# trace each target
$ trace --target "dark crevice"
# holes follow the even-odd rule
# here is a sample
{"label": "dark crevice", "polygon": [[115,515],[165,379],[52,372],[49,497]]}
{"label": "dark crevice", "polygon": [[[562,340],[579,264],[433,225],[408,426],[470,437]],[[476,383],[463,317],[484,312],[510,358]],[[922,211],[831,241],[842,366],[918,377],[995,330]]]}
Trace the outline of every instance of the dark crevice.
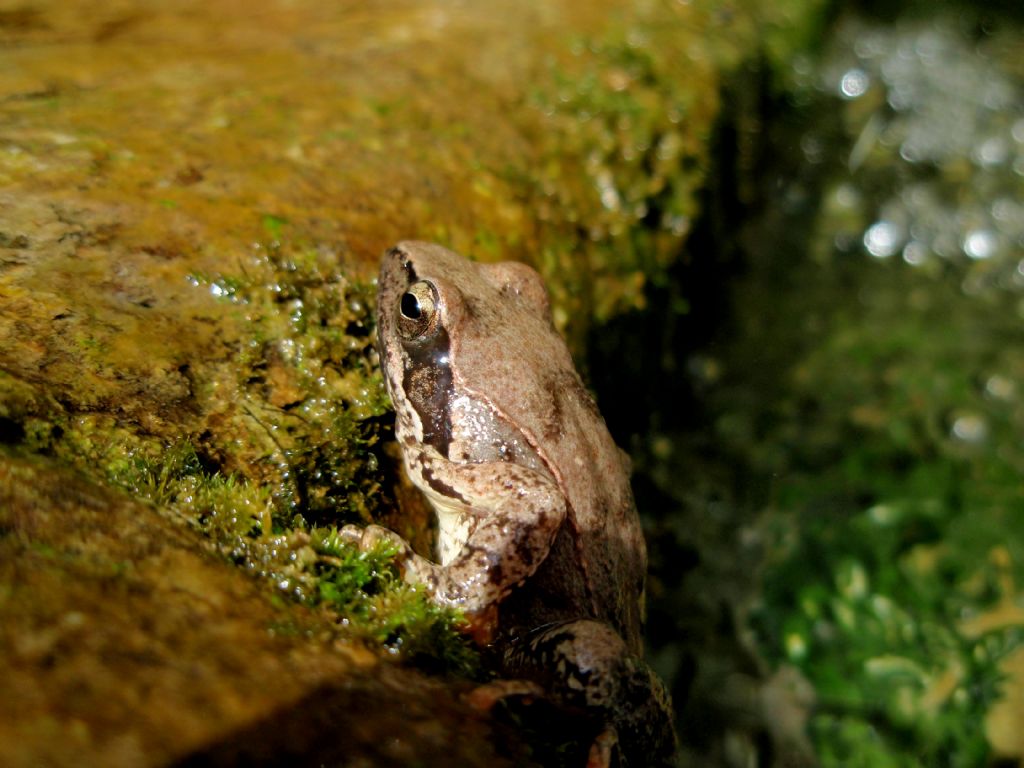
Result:
{"label": "dark crevice", "polygon": [[0,443],[8,445],[16,445],[20,443],[25,439],[26,435],[25,429],[21,423],[5,417],[0,417]]}

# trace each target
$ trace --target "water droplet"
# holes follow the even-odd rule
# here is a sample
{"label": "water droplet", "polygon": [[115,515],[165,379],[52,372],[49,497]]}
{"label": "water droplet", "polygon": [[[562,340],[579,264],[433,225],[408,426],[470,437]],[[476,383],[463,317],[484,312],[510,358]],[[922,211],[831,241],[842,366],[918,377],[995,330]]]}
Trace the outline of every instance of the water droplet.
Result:
{"label": "water droplet", "polygon": [[860,192],[853,184],[845,183],[837,187],[834,194],[834,198],[837,204],[844,208],[851,208],[859,204],[860,200]]}
{"label": "water droplet", "polygon": [[1003,375],[995,374],[988,379],[985,385],[985,390],[986,394],[993,398],[1000,400],[1011,400],[1014,396],[1016,392],[1016,385],[1014,381]]}
{"label": "water droplet", "polygon": [[998,166],[1006,162],[1009,156],[1009,146],[1003,137],[993,137],[984,141],[974,149],[972,154],[975,162],[984,167]]}
{"label": "water droplet", "polygon": [[861,96],[867,91],[870,85],[870,76],[862,69],[856,67],[849,70],[842,75],[839,85],[839,89],[840,95],[844,98],[852,100]]}
{"label": "water droplet", "polygon": [[988,425],[985,419],[977,414],[965,414],[956,418],[951,429],[952,436],[961,441],[972,444],[980,444],[988,438]]}
{"label": "water droplet", "polygon": [[982,87],[982,102],[989,110],[998,111],[1012,108],[1015,103],[1015,96],[1013,87],[1007,82],[1001,79],[987,80]]}
{"label": "water droplet", "polygon": [[863,240],[865,247],[871,255],[877,258],[886,258],[891,256],[899,250],[904,238],[903,228],[894,222],[883,220],[874,224],[865,232]]}
{"label": "water droplet", "polygon": [[916,163],[925,159],[925,153],[914,140],[908,139],[901,144],[899,153],[901,158],[908,163]]}
{"label": "water droplet", "polygon": [[934,31],[922,33],[915,43],[915,52],[921,59],[926,61],[938,58],[942,55],[944,46],[941,37]]}
{"label": "water droplet", "polygon": [[902,255],[905,263],[915,266],[923,265],[928,259],[928,249],[926,245],[919,241],[915,240],[905,244]]}
{"label": "water droplet", "polygon": [[959,244],[955,233],[944,231],[939,231],[935,235],[932,241],[931,246],[932,250],[941,257],[950,258],[956,255],[959,249]]}
{"label": "water droplet", "polygon": [[970,258],[978,260],[990,258],[996,252],[998,245],[998,239],[995,233],[990,230],[973,230],[964,237],[963,246],[963,250]]}
{"label": "water droplet", "polygon": [[825,148],[821,139],[817,135],[809,133],[802,137],[800,143],[800,147],[804,154],[805,158],[808,163],[817,163],[823,161]]}
{"label": "water droplet", "polygon": [[617,210],[620,205],[620,197],[618,192],[614,185],[612,177],[610,172],[606,170],[598,174],[596,180],[598,186],[601,202],[604,207],[609,210]]}
{"label": "water droplet", "polygon": [[791,67],[794,74],[805,77],[811,75],[814,71],[814,63],[807,55],[798,55],[794,56],[791,63]]}
{"label": "water droplet", "polygon": [[999,222],[1021,225],[1021,229],[1024,230],[1024,206],[1019,205],[1017,202],[1009,198],[1000,198],[994,202],[991,208],[991,213],[994,219]]}
{"label": "water droplet", "polygon": [[868,31],[858,36],[854,43],[854,52],[860,59],[874,58],[882,54],[886,51],[887,45],[885,40],[882,35],[874,31]]}
{"label": "water droplet", "polygon": [[1011,134],[1016,142],[1024,144],[1024,118],[1020,118],[1014,123],[1011,130]]}

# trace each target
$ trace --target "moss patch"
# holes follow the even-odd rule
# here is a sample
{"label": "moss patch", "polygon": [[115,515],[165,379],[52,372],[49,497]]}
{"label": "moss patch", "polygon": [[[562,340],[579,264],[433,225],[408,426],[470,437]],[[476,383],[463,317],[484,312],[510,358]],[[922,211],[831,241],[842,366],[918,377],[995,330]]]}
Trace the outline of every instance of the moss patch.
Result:
{"label": "moss patch", "polygon": [[[371,339],[372,288],[344,280],[333,261],[308,250],[288,248],[273,240],[239,276],[193,276],[192,281],[235,309],[239,326],[248,330],[232,371],[237,381],[203,380],[201,364],[193,374],[200,401],[207,413],[205,430],[169,443],[120,424],[114,415],[68,415],[56,404],[41,408],[34,389],[8,376],[0,381],[6,385],[5,410],[13,440],[27,450],[54,456],[152,503],[207,534],[218,549],[243,568],[267,580],[281,595],[331,611],[342,634],[380,646],[390,655],[464,673],[476,670],[476,656],[457,633],[458,615],[435,606],[421,590],[402,584],[386,550],[363,555],[340,541],[335,527],[345,522],[368,522],[380,503],[381,465],[376,453],[386,405]],[[269,220],[268,234],[279,234],[284,222]]]}

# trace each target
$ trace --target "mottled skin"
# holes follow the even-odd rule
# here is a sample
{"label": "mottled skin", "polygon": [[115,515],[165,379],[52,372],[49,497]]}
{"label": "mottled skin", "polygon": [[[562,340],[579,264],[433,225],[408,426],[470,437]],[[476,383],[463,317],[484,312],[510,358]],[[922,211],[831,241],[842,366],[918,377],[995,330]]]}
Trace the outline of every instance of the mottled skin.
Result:
{"label": "mottled skin", "polygon": [[439,564],[416,555],[398,535],[378,527],[345,532],[365,546],[384,537],[402,549],[404,578],[425,585],[437,602],[462,609],[477,640],[501,646],[504,673],[537,681],[562,701],[601,712],[613,735],[602,742],[636,743],[648,765],[657,742],[668,756],[673,747],[669,708],[660,685],[641,660],[641,630],[646,551],[624,460],[575,369],[565,343],[552,326],[546,291],[537,272],[519,263],[477,264],[437,245],[404,241],[383,256],[378,292],[378,328],[381,363],[396,412],[396,430],[410,478],[423,491],[439,516]]}

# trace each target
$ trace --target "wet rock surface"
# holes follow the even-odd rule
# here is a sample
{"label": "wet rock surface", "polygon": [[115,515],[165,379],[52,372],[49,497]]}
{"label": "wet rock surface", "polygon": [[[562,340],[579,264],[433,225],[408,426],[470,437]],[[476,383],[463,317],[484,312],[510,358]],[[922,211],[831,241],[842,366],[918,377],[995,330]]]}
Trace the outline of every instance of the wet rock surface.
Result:
{"label": "wet rock surface", "polygon": [[[397,657],[438,655],[416,635],[455,637],[450,619],[427,613],[415,595],[387,592],[388,577],[367,566],[360,576],[378,592],[347,591],[350,568],[329,527],[374,518],[409,532],[417,523],[393,498],[406,496],[386,447],[388,418],[372,347],[372,281],[380,251],[403,237],[435,240],[483,259],[518,258],[541,268],[551,287],[558,321],[578,346],[592,319],[643,306],[645,285],[676,258],[697,210],[721,76],[756,48],[762,31],[783,42],[793,13],[750,15],[682,4],[636,7],[621,3],[340,3],[107,3],[102,6],[42,1],[0,5],[0,437],[2,652],[0,761],[12,764],[128,765],[256,759],[390,765],[440,755],[457,764],[497,764],[490,732],[444,692],[454,686],[374,662],[366,643]],[[439,641],[456,666],[467,660],[458,639]]]}
{"label": "wet rock surface", "polygon": [[450,760],[459,765],[501,765],[488,725],[456,700],[446,685],[388,665],[368,650],[334,641],[328,616],[276,601],[259,583],[212,552],[208,540],[152,506],[91,483],[79,474],[38,459],[20,459],[5,453],[0,468],[0,713],[0,763],[12,766],[46,765],[235,764],[254,764],[403,765],[413,758]]}

